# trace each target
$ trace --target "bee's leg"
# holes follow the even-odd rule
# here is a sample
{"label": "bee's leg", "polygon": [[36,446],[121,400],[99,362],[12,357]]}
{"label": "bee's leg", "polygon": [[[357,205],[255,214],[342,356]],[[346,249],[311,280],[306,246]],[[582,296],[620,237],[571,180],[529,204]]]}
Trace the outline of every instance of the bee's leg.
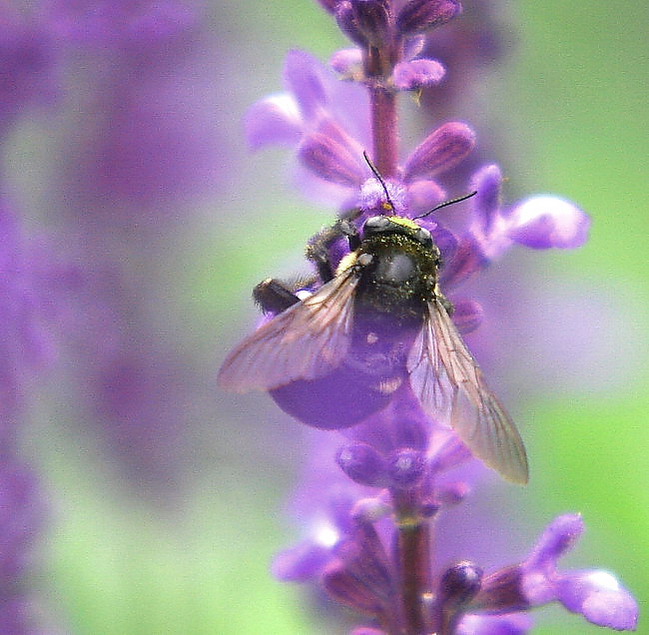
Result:
{"label": "bee's leg", "polygon": [[307,258],[312,261],[315,265],[322,283],[326,283],[334,279],[335,273],[334,267],[329,254],[327,247],[322,244],[311,243],[307,248]]}
{"label": "bee's leg", "polygon": [[454,306],[446,296],[440,291],[438,286],[436,286],[435,291],[435,296],[437,300],[445,309],[449,316],[452,316],[455,310]]}
{"label": "bee's leg", "polygon": [[256,303],[260,306],[264,313],[272,313],[279,314],[300,301],[299,297],[285,284],[278,280],[269,278],[256,285],[253,291],[253,297]]}
{"label": "bee's leg", "polygon": [[335,270],[332,262],[329,250],[336,239],[342,235],[337,222],[334,226],[325,228],[311,238],[305,252],[307,258],[315,264],[320,278],[323,283],[327,283],[333,279],[335,275]]}
{"label": "bee's leg", "polygon": [[359,234],[357,229],[349,219],[341,219],[332,226],[324,229],[310,239],[309,243],[306,249],[306,257],[314,263],[318,271],[319,276],[323,283],[331,281],[335,276],[335,268],[331,259],[330,250],[335,241],[342,237],[346,237],[349,244],[350,251],[355,251],[360,246],[361,242]]}
{"label": "bee's leg", "polygon": [[349,245],[350,251],[355,251],[359,248],[361,244],[361,240],[359,232],[356,226],[352,224],[349,220],[343,219],[339,223],[341,233],[347,238]]}

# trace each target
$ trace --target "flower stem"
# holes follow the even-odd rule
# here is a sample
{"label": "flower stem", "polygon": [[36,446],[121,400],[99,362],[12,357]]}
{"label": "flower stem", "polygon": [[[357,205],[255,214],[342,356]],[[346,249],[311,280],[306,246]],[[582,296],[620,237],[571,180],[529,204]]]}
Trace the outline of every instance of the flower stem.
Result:
{"label": "flower stem", "polygon": [[431,592],[430,568],[430,526],[428,522],[420,518],[416,511],[413,498],[409,492],[396,494],[394,498],[397,515],[398,534],[397,553],[401,600],[403,612],[405,631],[406,635],[420,635],[426,632],[426,617],[424,613],[424,597]]}
{"label": "flower stem", "polygon": [[368,85],[370,93],[372,134],[373,138],[373,160],[380,173],[387,178],[396,176],[398,160],[398,137],[396,92],[386,86],[386,80],[389,76],[393,61],[389,51],[370,46],[365,56],[365,73],[369,80]]}
{"label": "flower stem", "polygon": [[380,86],[371,89],[371,98],[372,120],[374,160],[379,172],[386,178],[396,176],[398,156],[397,111],[396,102],[396,96],[392,91]]}

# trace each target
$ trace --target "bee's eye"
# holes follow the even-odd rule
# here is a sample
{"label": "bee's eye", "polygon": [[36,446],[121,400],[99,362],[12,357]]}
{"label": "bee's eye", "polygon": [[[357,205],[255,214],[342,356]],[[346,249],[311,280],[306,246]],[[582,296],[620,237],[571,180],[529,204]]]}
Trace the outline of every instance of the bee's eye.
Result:
{"label": "bee's eye", "polygon": [[388,217],[384,216],[375,216],[367,220],[364,225],[364,234],[379,233],[385,231],[391,227],[392,223]]}
{"label": "bee's eye", "polygon": [[432,246],[433,242],[431,234],[427,229],[422,227],[417,230],[416,238],[419,242],[428,247]]}

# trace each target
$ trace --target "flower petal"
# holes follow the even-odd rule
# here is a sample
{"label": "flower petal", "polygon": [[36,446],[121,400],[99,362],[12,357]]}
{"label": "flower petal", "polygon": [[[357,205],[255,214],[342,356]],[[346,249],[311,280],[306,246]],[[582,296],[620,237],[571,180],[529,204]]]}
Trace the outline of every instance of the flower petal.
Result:
{"label": "flower petal", "polygon": [[581,614],[590,622],[598,625],[619,630],[635,630],[638,618],[638,606],[634,598],[622,587],[614,576],[607,571],[595,571],[573,572],[562,576],[558,584],[558,598],[568,610]]}
{"label": "flower petal", "polygon": [[517,243],[536,249],[557,248],[574,248],[582,246],[587,240],[591,222],[590,217],[582,210],[571,202],[555,196],[542,195],[526,199],[515,207],[508,216],[509,225],[508,236]]}
{"label": "flower petal", "polygon": [[401,90],[406,91],[416,90],[420,88],[438,83],[442,80],[445,74],[445,69],[443,65],[435,60],[427,59],[418,59],[407,62],[401,62],[396,65],[393,74],[393,80],[396,87]]}
{"label": "flower petal", "polygon": [[337,72],[348,77],[353,77],[362,71],[362,51],[358,48],[353,47],[339,50],[334,53],[330,60],[330,66]]}
{"label": "flower petal", "polygon": [[304,118],[313,119],[328,102],[324,81],[322,74],[323,68],[319,61],[313,56],[304,51],[294,50],[287,55],[284,72],[284,80],[288,90],[294,97]]}
{"label": "flower petal", "polygon": [[274,577],[281,581],[294,582],[306,582],[318,576],[326,565],[331,559],[331,552],[329,547],[306,540],[291,548],[278,553],[275,557],[271,566],[271,570]]}
{"label": "flower petal", "polygon": [[270,96],[254,104],[248,111],[245,118],[245,127],[247,140],[252,150],[257,150],[269,145],[275,145],[296,146],[299,142],[303,129],[303,121],[295,100],[287,94],[280,94]]}
{"label": "flower petal", "polygon": [[457,635],[524,635],[532,629],[533,624],[531,618],[527,615],[518,613],[503,615],[468,615],[463,618],[457,628]]}
{"label": "flower petal", "polygon": [[572,549],[585,530],[583,519],[580,514],[566,514],[556,517],[551,524],[544,531],[526,563],[526,569],[538,569],[545,570],[555,568],[557,560],[567,552]]}
{"label": "flower petal", "polygon": [[460,13],[462,8],[460,4],[457,0],[410,0],[401,10],[397,18],[397,27],[402,34],[413,34],[431,29],[446,23]]}
{"label": "flower petal", "polygon": [[475,145],[476,137],[475,133],[468,125],[458,122],[450,122],[436,129],[417,147],[407,160],[404,172],[404,178],[407,182],[419,178],[428,179],[439,173],[447,171],[459,163],[471,152]]}
{"label": "flower petal", "polygon": [[321,178],[330,182],[349,187],[359,187],[365,179],[365,172],[362,161],[362,150],[354,140],[332,121],[328,121],[315,132],[306,136],[303,140],[298,151],[298,155],[301,162]]}
{"label": "flower petal", "polygon": [[411,216],[423,214],[431,210],[437,205],[447,199],[447,193],[436,181],[428,180],[417,180],[407,184],[406,203],[407,208]]}
{"label": "flower petal", "polygon": [[474,300],[468,299],[465,299],[454,302],[454,310],[452,319],[459,332],[464,335],[477,329],[480,325],[482,321],[484,313],[480,304]]}
{"label": "flower petal", "polygon": [[502,204],[502,184],[503,178],[499,166],[491,164],[483,167],[473,176],[471,189],[477,191],[477,194],[473,200],[474,215],[476,219],[478,226],[483,234],[488,234],[493,226],[494,222]]}

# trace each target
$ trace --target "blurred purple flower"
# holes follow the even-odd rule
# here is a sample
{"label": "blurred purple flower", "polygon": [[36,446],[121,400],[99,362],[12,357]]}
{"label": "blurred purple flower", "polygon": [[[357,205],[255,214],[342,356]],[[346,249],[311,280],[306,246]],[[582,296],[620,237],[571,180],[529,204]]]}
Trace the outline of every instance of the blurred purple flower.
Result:
{"label": "blurred purple flower", "polygon": [[193,1],[168,0],[164,2],[134,1],[101,2],[86,0],[68,3],[56,0],[50,10],[52,28],[64,46],[67,64],[82,77],[83,91],[70,96],[80,102],[76,109],[76,120],[66,139],[69,158],[66,165],[69,188],[66,198],[84,209],[113,216],[119,212],[129,221],[134,213],[143,221],[147,216],[155,220],[178,213],[179,202],[204,196],[216,186],[222,175],[227,140],[214,114],[219,112],[218,92],[210,78],[217,72],[215,59],[220,57],[206,38],[202,9]]}
{"label": "blurred purple flower", "polygon": [[184,38],[188,30],[194,28],[200,20],[200,12],[197,2],[188,0],[51,0],[49,7],[51,19],[55,29],[59,36],[73,43],[95,49],[130,50],[134,49],[146,54],[156,47],[165,47],[176,40]]}
{"label": "blurred purple flower", "polygon": [[47,105],[53,102],[59,91],[59,67],[58,52],[54,36],[48,22],[41,13],[35,12],[28,16],[10,3],[0,7],[0,139],[5,136],[10,125],[28,107],[36,104]]}
{"label": "blurred purple flower", "polygon": [[46,246],[25,237],[14,209],[5,196],[0,201],[0,314],[2,327],[0,337],[0,632],[26,635],[38,632],[35,623],[36,610],[26,580],[30,573],[33,545],[44,523],[46,513],[45,504],[31,469],[18,458],[21,427],[37,376],[57,353],[57,306],[56,287],[61,281],[57,280],[56,265]]}
{"label": "blurred purple flower", "polygon": [[93,422],[134,483],[159,493],[177,482],[183,455],[183,428],[188,422],[194,392],[189,361],[180,351],[177,336],[165,321],[168,309],[160,307],[167,295],[159,264],[175,230],[220,183],[229,154],[227,126],[221,123],[227,80],[226,59],[208,38],[204,3],[191,0],[76,0],[69,2],[54,0],[48,4],[48,18],[61,48],[66,72],[66,110],[61,150],[67,158],[56,166],[58,179],[56,196],[62,213],[55,218],[77,268],[76,288],[69,292],[68,337],[72,354],[67,365],[73,384],[81,389],[72,401],[80,409],[79,419]]}
{"label": "blurred purple flower", "polygon": [[0,199],[0,306],[3,327],[0,337],[0,374],[1,378],[0,425],[3,429],[12,428],[24,404],[25,392],[35,373],[55,357],[57,345],[53,327],[56,317],[56,301],[52,291],[52,283],[56,282],[52,275],[52,262],[46,251],[24,237],[17,216],[7,198]]}
{"label": "blurred purple flower", "polygon": [[31,635],[40,632],[36,627],[34,601],[24,586],[31,567],[32,551],[36,538],[42,527],[46,513],[45,504],[31,469],[21,464],[5,449],[0,459],[0,632],[21,635]]}

